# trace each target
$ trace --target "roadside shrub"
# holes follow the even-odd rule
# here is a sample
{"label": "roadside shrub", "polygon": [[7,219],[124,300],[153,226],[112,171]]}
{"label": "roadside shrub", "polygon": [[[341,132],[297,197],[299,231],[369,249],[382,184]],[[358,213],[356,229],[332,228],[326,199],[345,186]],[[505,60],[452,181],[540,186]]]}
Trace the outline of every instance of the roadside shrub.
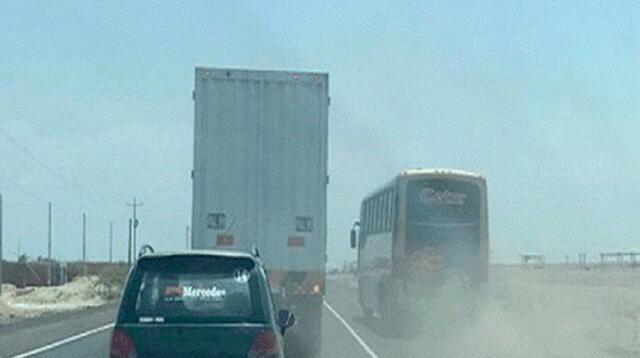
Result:
{"label": "roadside shrub", "polygon": [[98,279],[94,286],[99,296],[106,300],[111,300],[119,298],[122,289],[125,283],[129,268],[125,265],[114,265],[103,268],[98,274]]}

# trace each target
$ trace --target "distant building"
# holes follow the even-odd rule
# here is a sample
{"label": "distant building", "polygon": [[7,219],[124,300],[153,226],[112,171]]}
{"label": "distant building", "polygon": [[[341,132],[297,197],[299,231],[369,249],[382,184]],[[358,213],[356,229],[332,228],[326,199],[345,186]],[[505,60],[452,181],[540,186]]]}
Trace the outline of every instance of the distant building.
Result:
{"label": "distant building", "polygon": [[521,261],[523,265],[532,265],[537,268],[541,268],[544,267],[545,263],[545,258],[543,254],[539,253],[522,253],[521,255],[520,253],[521,259]]}

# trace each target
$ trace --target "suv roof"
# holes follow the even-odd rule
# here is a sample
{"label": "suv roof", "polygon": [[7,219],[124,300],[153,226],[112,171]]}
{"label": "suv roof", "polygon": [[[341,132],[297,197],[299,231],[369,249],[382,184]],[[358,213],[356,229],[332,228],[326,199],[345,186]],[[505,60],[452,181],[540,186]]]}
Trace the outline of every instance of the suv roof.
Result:
{"label": "suv roof", "polygon": [[139,259],[156,258],[161,258],[175,256],[203,256],[218,257],[244,259],[250,259],[261,265],[263,264],[259,257],[245,252],[236,251],[214,250],[190,250],[188,251],[168,251],[164,252],[152,253],[142,255]]}

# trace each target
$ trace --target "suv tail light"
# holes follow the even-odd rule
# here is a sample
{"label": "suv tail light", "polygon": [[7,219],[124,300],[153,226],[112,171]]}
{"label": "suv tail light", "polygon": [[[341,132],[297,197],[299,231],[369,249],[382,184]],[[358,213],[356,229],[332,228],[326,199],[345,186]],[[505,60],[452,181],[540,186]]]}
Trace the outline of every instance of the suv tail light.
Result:
{"label": "suv tail light", "polygon": [[252,342],[251,347],[248,354],[248,358],[278,358],[278,343],[276,335],[273,331],[260,331],[254,338]]}
{"label": "suv tail light", "polygon": [[137,356],[135,347],[134,343],[132,339],[124,330],[118,329],[114,329],[111,339],[110,356],[112,358],[134,358]]}

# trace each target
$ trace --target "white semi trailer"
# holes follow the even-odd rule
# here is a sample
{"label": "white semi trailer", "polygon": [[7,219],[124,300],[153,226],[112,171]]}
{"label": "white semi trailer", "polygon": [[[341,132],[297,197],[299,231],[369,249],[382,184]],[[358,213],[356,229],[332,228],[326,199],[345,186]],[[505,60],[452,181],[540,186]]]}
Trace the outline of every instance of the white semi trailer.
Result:
{"label": "white semi trailer", "polygon": [[272,291],[278,305],[292,309],[298,322],[286,335],[287,348],[295,352],[296,356],[314,356],[320,353],[322,300],[325,289],[327,173],[328,95],[328,75],[324,73],[243,70],[197,67],[195,73],[195,113],[192,226],[191,248],[196,249],[214,249],[250,251],[256,248],[265,263]]}

